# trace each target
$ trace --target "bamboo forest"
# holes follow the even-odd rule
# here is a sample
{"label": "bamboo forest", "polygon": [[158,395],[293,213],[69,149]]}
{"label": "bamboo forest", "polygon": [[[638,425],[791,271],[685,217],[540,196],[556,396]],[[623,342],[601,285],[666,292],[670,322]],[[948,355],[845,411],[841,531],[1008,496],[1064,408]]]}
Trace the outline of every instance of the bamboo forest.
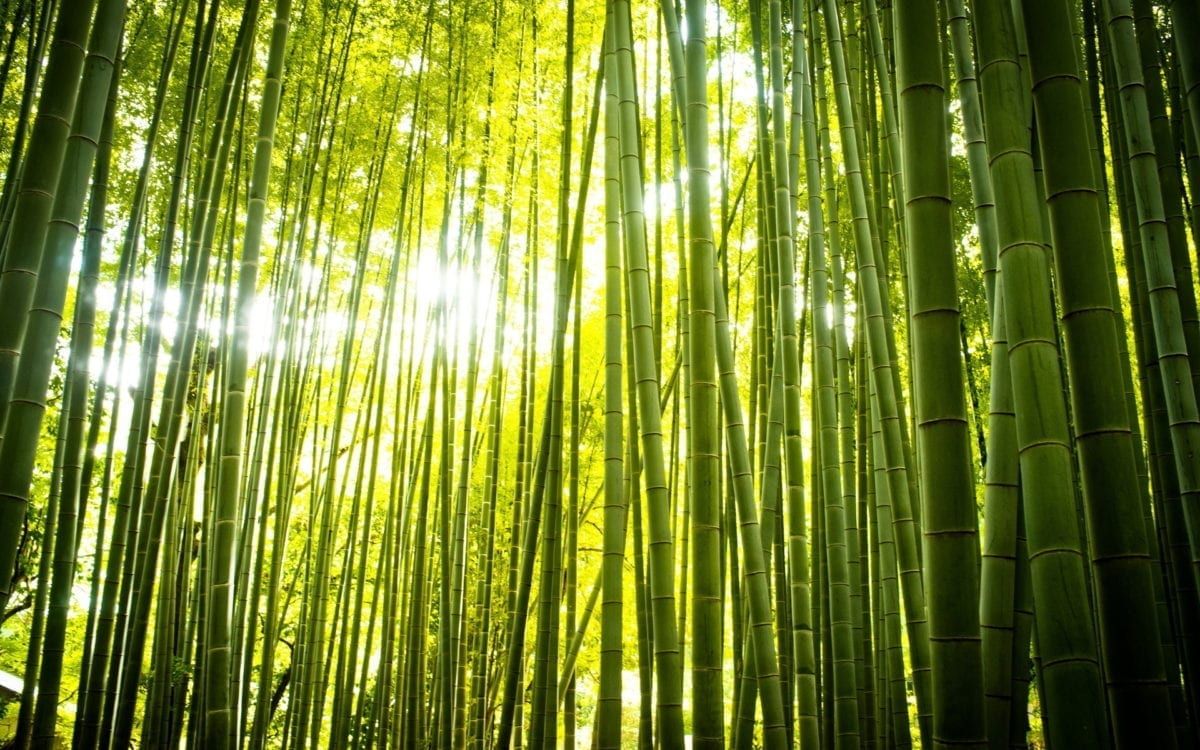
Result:
{"label": "bamboo forest", "polygon": [[1200,0],[0,0],[0,748],[425,749],[1151,749],[1200,748]]}

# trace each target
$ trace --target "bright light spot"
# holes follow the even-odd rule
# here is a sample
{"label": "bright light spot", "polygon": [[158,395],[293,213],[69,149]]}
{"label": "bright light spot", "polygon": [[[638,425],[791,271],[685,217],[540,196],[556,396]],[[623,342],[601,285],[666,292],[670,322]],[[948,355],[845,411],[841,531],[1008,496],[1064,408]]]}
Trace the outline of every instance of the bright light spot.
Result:
{"label": "bright light spot", "polygon": [[257,358],[271,349],[274,339],[274,310],[273,301],[268,295],[256,295],[251,307],[249,317],[249,339],[251,359]]}

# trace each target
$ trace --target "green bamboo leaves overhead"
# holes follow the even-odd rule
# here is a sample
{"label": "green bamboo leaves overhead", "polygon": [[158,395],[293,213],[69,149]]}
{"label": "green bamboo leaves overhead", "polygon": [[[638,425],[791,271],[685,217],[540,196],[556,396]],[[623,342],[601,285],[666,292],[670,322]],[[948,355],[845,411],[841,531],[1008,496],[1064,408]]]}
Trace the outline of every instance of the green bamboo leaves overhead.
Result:
{"label": "green bamboo leaves overhead", "polygon": [[1200,731],[1200,439],[1195,210],[1200,194],[1195,3],[1138,1],[726,0],[547,2],[418,0],[61,2],[0,1],[0,150],[8,150],[0,210],[0,670],[21,678],[12,745],[283,748],[666,748],[1191,747]]}

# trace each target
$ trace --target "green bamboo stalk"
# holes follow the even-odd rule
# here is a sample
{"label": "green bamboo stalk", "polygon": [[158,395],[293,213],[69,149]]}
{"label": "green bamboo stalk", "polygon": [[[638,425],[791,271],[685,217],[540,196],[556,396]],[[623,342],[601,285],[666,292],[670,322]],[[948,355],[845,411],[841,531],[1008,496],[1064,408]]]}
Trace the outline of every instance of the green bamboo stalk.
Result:
{"label": "green bamboo stalk", "polygon": [[[886,698],[890,709],[884,714],[890,718],[884,723],[890,735],[888,739],[898,747],[912,747],[912,741],[907,697],[902,634],[900,592],[896,546],[894,536],[892,503],[886,475],[887,467],[883,459],[883,434],[880,424],[878,402],[873,393],[872,379],[868,378],[868,406],[875,495],[873,509],[876,515],[876,554],[879,560],[885,653],[887,680]],[[864,362],[870,365],[869,354],[864,357]]]}
{"label": "green bamboo stalk", "polygon": [[265,77],[249,198],[245,237],[242,250],[236,309],[236,326],[230,354],[228,379],[223,393],[221,464],[214,544],[213,576],[209,586],[212,609],[207,626],[208,660],[205,677],[205,737],[211,747],[229,747],[232,736],[229,684],[229,578],[234,536],[232,525],[236,507],[242,455],[242,430],[244,419],[245,382],[249,356],[248,346],[251,306],[255,294],[272,150],[282,84],[283,60],[288,37],[291,0],[277,0]]}
{"label": "green bamboo stalk", "polygon": [[633,54],[629,3],[624,0],[614,0],[615,47],[617,75],[620,94],[619,117],[623,206],[632,330],[634,341],[633,369],[636,373],[643,461],[646,483],[650,549],[649,579],[654,635],[658,741],[669,747],[680,747],[683,741],[682,696],[682,668],[676,617],[673,571],[674,559],[662,442],[659,378],[654,366],[649,284],[645,242],[645,220],[642,204],[640,138],[634,90]]}
{"label": "green bamboo stalk", "polygon": [[979,600],[979,569],[977,516],[959,343],[960,323],[950,208],[949,148],[939,26],[934,2],[909,3],[897,15],[897,86],[899,90],[906,204],[914,390],[924,527],[924,557],[927,584],[932,675],[932,741],[935,746],[985,746],[979,609],[962,604]]}
{"label": "green bamboo stalk", "polygon": [[615,750],[621,746],[624,585],[627,501],[622,475],[627,470],[623,454],[622,368],[621,338],[623,333],[622,300],[619,146],[619,91],[617,86],[613,13],[607,14],[604,72],[605,88],[605,394],[604,431],[604,516],[603,533],[600,671],[595,724],[596,747],[600,750]]}
{"label": "green bamboo stalk", "polygon": [[[45,520],[42,526],[43,541],[37,572],[37,581],[31,603],[33,611],[29,628],[29,636],[24,665],[25,673],[29,675],[38,674],[43,655],[43,646],[48,615],[47,604],[50,596],[52,569],[57,539],[57,526],[60,515],[61,487],[64,470],[63,463],[65,448],[67,411],[60,410],[57,422],[57,432],[50,480],[45,506]],[[23,684],[19,704],[17,721],[13,739],[14,746],[18,748],[29,748],[33,728],[34,712],[38,689],[38,680],[30,679]],[[68,400],[71,392],[64,390],[63,397]]]}
{"label": "green bamboo stalk", "polygon": [[[71,351],[67,381],[64,385],[64,402],[67,415],[59,514],[54,547],[54,566],[50,605],[41,666],[38,678],[38,703],[33,726],[33,738],[39,744],[53,742],[58,722],[58,700],[62,677],[69,606],[75,572],[77,529],[83,514],[79,490],[80,454],[86,417],[88,373],[95,309],[95,289],[98,278],[120,67],[118,47],[113,47],[113,60],[102,59],[105,50],[89,52],[89,66],[104,67],[105,61],[111,66],[109,88],[99,135],[94,175],[89,194],[88,218],[72,332]],[[75,150],[68,144],[68,161]]]}
{"label": "green bamboo stalk", "polygon": [[[74,132],[76,104],[95,0],[68,2],[58,20],[20,184],[14,197],[13,220],[8,235],[0,239],[4,245],[3,271],[0,275],[0,305],[8,322],[0,336],[0,425],[8,433],[8,415],[14,395],[20,403],[31,394],[18,391],[19,363],[31,311],[39,297],[37,290],[39,272],[50,263],[43,260],[44,250],[63,166],[66,162],[69,134]],[[5,520],[0,529],[0,605],[8,602],[27,502],[20,486],[28,482],[23,469],[5,473],[9,486],[0,490],[0,510]],[[93,154],[108,86],[98,79],[96,85],[104,90],[90,92],[88,117],[80,121],[94,134],[90,149]],[[18,416],[13,427],[36,433],[40,424],[41,398],[35,395],[30,414]],[[79,173],[68,173],[66,184],[76,188],[81,206],[90,164]],[[22,441],[9,452],[9,466],[18,458],[17,449],[31,458],[34,448]],[[115,31],[107,30],[96,38],[115,37],[108,58],[116,54],[115,36],[120,34],[120,22]],[[34,392],[40,379],[34,373],[50,366],[39,361],[30,373]],[[56,294],[45,286],[40,299],[54,300]],[[29,350],[32,354],[44,348],[39,339]],[[65,288],[66,269],[61,270],[63,280],[50,280]],[[74,154],[74,159],[87,158],[88,148]]]}
{"label": "green bamboo stalk", "polygon": [[[3,270],[0,274],[0,306],[8,323],[0,334],[0,425],[5,425],[15,385],[19,357],[38,280],[45,244],[70,135],[73,131],[74,116],[96,0],[67,0],[57,20],[38,104],[38,111],[31,130],[27,154],[12,201],[12,221],[0,239],[3,249]],[[0,542],[0,598],[5,603],[11,592],[11,573],[15,565],[19,538],[26,506],[18,500],[6,498]],[[98,93],[102,102],[107,90]],[[74,181],[81,181],[84,177],[76,175]]]}
{"label": "green bamboo stalk", "polygon": [[[1176,279],[1193,279],[1194,268],[1189,254],[1179,153],[1182,149],[1178,129],[1168,115],[1168,103],[1163,81],[1163,67],[1160,61],[1159,33],[1150,3],[1139,0],[1130,3],[1134,21],[1133,27],[1140,60],[1153,146],[1173,271]],[[1200,323],[1194,283],[1180,283],[1177,288],[1184,328],[1184,335],[1190,352],[1200,350]],[[1200,389],[1200,362],[1192,363],[1193,389]],[[1172,107],[1172,117],[1180,114],[1179,107]]]}
{"label": "green bamboo stalk", "polygon": [[[789,494],[788,534],[789,538],[794,651],[796,656],[796,690],[799,700],[799,739],[803,746],[814,746],[819,742],[818,697],[815,651],[813,633],[811,586],[809,580],[808,535],[802,498]],[[799,100],[805,159],[805,185],[807,189],[807,212],[809,243],[806,264],[810,266],[815,258],[824,256],[824,221],[820,199],[821,182],[816,129],[816,118],[808,60],[807,43],[803,25],[796,22],[793,34],[793,83],[799,85]],[[802,0],[793,0],[791,8],[793,19],[800,19],[804,6]],[[798,193],[798,188],[793,184],[793,192]],[[815,325],[818,317],[814,315],[812,319]]]}
{"label": "green bamboo stalk", "polygon": [[[697,747],[721,747],[724,739],[724,720],[720,554],[721,549],[719,396],[716,355],[716,292],[713,269],[716,262],[711,219],[711,200],[708,183],[706,87],[707,51],[705,33],[704,3],[688,2],[686,18],[689,32],[685,53],[684,100],[676,99],[680,108],[689,181],[687,193],[687,249],[680,245],[681,267],[686,263],[686,282],[681,278],[681,295],[687,294],[688,438],[688,503],[691,511],[693,636],[691,645],[692,667],[693,741]],[[765,734],[774,730],[768,721],[764,727]]]}
{"label": "green bamboo stalk", "polygon": [[1010,9],[1003,3],[977,2],[975,6],[981,91],[993,183],[996,195],[1001,295],[1004,302],[1021,483],[1025,492],[1030,562],[1038,618],[1036,624],[1046,667],[1043,700],[1047,708],[1047,734],[1053,744],[1070,740],[1107,743],[1107,730],[1096,652],[1096,638],[1089,605],[1079,526],[1075,513],[1068,426],[1054,326],[1048,263],[1042,229],[1042,212],[1032,180],[1033,163],[1024,101],[1005,92],[1021,91],[1021,69],[1017,60],[1017,38]]}
{"label": "green bamboo stalk", "polygon": [[846,175],[849,186],[862,314],[866,316],[867,334],[873,366],[871,375],[880,407],[880,423],[884,439],[883,459],[889,468],[887,474],[894,511],[894,523],[916,695],[923,741],[931,741],[930,651],[925,596],[917,554],[915,505],[911,500],[909,474],[903,444],[903,417],[899,409],[894,369],[891,364],[881,273],[876,255],[852,106],[836,6],[830,0],[826,0],[824,15],[846,166]]}
{"label": "green bamboo stalk", "polygon": [[975,58],[972,47],[973,25],[967,16],[965,0],[949,0],[947,10],[962,117],[974,211],[984,269],[984,286],[990,313],[994,309],[998,253],[995,223],[995,198],[987,163],[987,150],[983,125]]}
{"label": "green bamboo stalk", "polygon": [[1170,432],[1194,567],[1198,559],[1197,501],[1200,497],[1200,456],[1193,448],[1200,439],[1200,423],[1194,390],[1179,384],[1192,381],[1186,333],[1187,324],[1182,313],[1186,294],[1181,289],[1190,279],[1179,279],[1164,208],[1163,192],[1153,147],[1154,139],[1129,2],[1105,2],[1104,6],[1125,129],[1134,196],[1149,294],[1149,305],[1158,351],[1158,364],[1171,428]]}
{"label": "green bamboo stalk", "polygon": [[[1107,254],[1090,137],[1078,137],[1088,129],[1085,99],[1074,54],[1055,59],[1038,45],[1031,44],[1029,54],[1034,80],[1054,79],[1057,84],[1035,89],[1036,110],[1057,271],[1067,345],[1068,372],[1071,376],[1072,403],[1087,517],[1103,659],[1117,745],[1137,743],[1154,734],[1156,744],[1170,746],[1171,725],[1162,653],[1159,649],[1153,599],[1152,572],[1144,529],[1132,435],[1126,401],[1118,336],[1124,325],[1117,315],[1108,273],[1111,261],[1096,262],[1096,253]],[[1128,659],[1128,639],[1148,643],[1136,659]]]}
{"label": "green bamboo stalk", "polygon": [[1188,123],[1192,133],[1193,142],[1200,143],[1200,10],[1192,3],[1170,0],[1168,4],[1174,42],[1183,92],[1183,97],[1186,102],[1188,114]]}

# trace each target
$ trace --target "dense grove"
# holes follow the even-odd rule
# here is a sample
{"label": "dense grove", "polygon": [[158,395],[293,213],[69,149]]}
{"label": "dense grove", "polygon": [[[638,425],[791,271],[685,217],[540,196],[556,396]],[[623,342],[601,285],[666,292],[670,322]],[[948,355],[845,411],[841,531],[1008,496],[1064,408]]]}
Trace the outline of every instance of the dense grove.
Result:
{"label": "dense grove", "polygon": [[1200,162],[1200,7],[1195,0],[658,0],[0,0],[0,324],[0,744],[23,748],[736,748],[1188,748],[1200,746]]}

